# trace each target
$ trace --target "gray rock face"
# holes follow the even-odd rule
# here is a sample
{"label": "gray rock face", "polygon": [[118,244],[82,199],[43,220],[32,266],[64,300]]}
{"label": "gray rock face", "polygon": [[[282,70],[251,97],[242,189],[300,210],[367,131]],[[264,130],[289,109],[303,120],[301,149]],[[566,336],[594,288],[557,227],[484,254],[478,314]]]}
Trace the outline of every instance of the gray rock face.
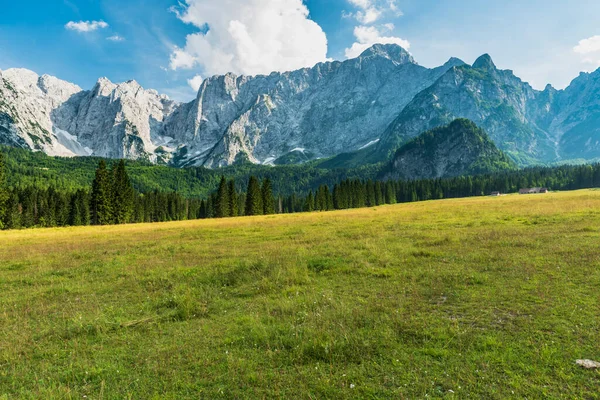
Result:
{"label": "gray rock face", "polygon": [[64,105],[56,110],[53,114],[56,128],[76,133],[78,142],[83,146],[93,150],[93,155],[111,158],[128,158],[135,159],[146,158],[153,161],[157,160],[156,150],[160,147],[167,148],[174,139],[163,135],[165,122],[180,104],[174,102],[152,90],[144,90],[135,80],[117,85],[112,83],[105,78],[101,78],[92,90],[75,96]]}
{"label": "gray rock face", "polygon": [[527,157],[537,160],[551,160],[556,158],[555,141],[548,132],[538,126],[536,119],[539,113],[536,100],[539,94],[528,85],[513,75],[511,71],[501,71],[497,69],[488,55],[484,55],[475,62],[472,67],[464,65],[451,69],[433,85],[418,95],[400,114],[387,131],[380,145],[393,148],[420,133],[447,123],[457,118],[466,118],[483,127],[499,147],[516,158]]}
{"label": "gray rock face", "polygon": [[[2,142],[43,151],[53,155],[92,155],[115,158],[145,158],[155,161],[169,161],[178,166],[204,165],[210,167],[229,165],[240,159],[267,164],[296,151],[309,154],[314,158],[333,156],[341,152],[355,150],[378,139],[395,117],[417,93],[428,87],[453,66],[463,63],[455,58],[442,67],[430,69],[417,65],[410,54],[398,46],[376,45],[354,60],[325,63],[297,71],[252,77],[228,75],[209,78],[203,83],[195,100],[187,104],[178,104],[150,90],[144,90],[134,81],[116,85],[102,78],[90,92],[54,78],[45,93],[37,84],[38,76],[29,71],[11,70],[3,73],[9,86],[16,87],[20,96],[13,96],[8,89],[2,89],[0,100],[9,105],[18,105],[16,113],[8,106],[3,109]],[[43,130],[39,132],[18,117],[22,115],[28,120],[40,123]],[[43,112],[33,112],[27,104],[43,103]],[[23,114],[21,105],[32,112]]]}
{"label": "gray rock face", "polygon": [[1,143],[42,151],[50,155],[67,156],[84,156],[93,155],[114,158],[146,158],[157,161],[156,150],[160,145],[168,145],[173,139],[162,136],[164,122],[179,105],[154,91],[143,89],[134,81],[116,85],[103,78],[99,80],[92,91],[83,91],[77,86],[46,75],[40,77],[31,71],[14,69],[0,72],[0,137]]}
{"label": "gray rock face", "polygon": [[64,156],[93,155],[114,158],[142,159],[179,166],[220,167],[244,160],[271,165],[279,160],[305,160],[328,157],[357,150],[375,142],[383,158],[411,138],[429,129],[446,124],[458,117],[469,118],[485,129],[497,145],[523,164],[572,158],[600,158],[600,72],[580,75],[567,90],[558,91],[550,87],[540,93],[507,71],[498,70],[489,56],[483,56],[471,67],[454,58],[441,67],[430,69],[419,66],[408,52],[396,45],[375,45],[357,58],[341,62],[330,62],[291,72],[251,77],[230,74],[208,78],[200,87],[196,100],[181,105],[152,90],[145,90],[134,81],[115,85],[103,77],[91,91],[83,91],[77,86],[46,75],[41,77],[28,70],[0,71],[0,143]]}
{"label": "gray rock face", "polygon": [[564,91],[558,91],[549,86],[543,91],[537,91],[514,75],[511,71],[498,70],[489,56],[484,54],[471,66],[463,65],[451,69],[430,87],[418,94],[403,110],[387,130],[379,145],[381,152],[392,150],[422,132],[448,123],[457,118],[468,118],[484,128],[498,147],[522,164],[558,161],[562,159],[584,158],[589,159],[600,156],[600,78],[600,70],[591,75],[583,74]]}
{"label": "gray rock face", "polygon": [[203,165],[211,167],[233,164],[240,155],[255,163],[269,164],[295,150],[311,153],[316,157],[329,157],[345,151],[355,150],[378,138],[401,109],[420,91],[430,85],[453,65],[460,63],[458,59],[445,66],[431,70],[417,65],[409,54],[398,46],[377,46],[368,50],[355,60],[318,64],[313,68],[284,73],[274,73],[268,76],[240,77],[230,74],[207,79],[201,86],[197,99],[182,111],[179,122],[167,128],[168,135],[176,137],[186,144],[185,154],[178,158],[178,162],[187,165]]}
{"label": "gray rock face", "polygon": [[0,143],[20,147],[44,151],[51,155],[62,155],[67,156],[77,154],[69,148],[72,144],[71,135],[67,133],[55,133],[51,115],[53,111],[60,107],[79,93],[81,89],[77,86],[47,75],[40,76],[28,70],[22,69],[12,69],[5,71],[0,71]]}
{"label": "gray rock face", "polygon": [[558,111],[556,117],[549,126],[549,130],[554,133],[560,141],[559,145],[560,157],[564,159],[594,159],[600,157],[600,69],[591,74],[583,73],[573,81],[571,85],[557,96],[554,108]]}

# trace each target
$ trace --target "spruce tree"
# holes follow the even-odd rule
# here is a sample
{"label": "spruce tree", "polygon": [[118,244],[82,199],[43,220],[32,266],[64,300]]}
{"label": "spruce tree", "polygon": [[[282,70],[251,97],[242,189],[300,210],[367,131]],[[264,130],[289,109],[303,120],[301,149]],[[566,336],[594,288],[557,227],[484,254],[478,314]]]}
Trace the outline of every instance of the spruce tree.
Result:
{"label": "spruce tree", "polygon": [[112,209],[112,183],[104,160],[101,160],[95,174],[95,178],[92,185],[91,204],[91,217],[93,225],[106,225],[110,224],[114,221]]}
{"label": "spruce tree", "polygon": [[15,191],[11,191],[8,195],[8,198],[5,203],[6,205],[4,223],[4,228],[9,229],[17,229],[21,228],[21,214],[19,211],[19,195]]}
{"label": "spruce tree", "polygon": [[272,188],[272,184],[269,178],[265,178],[262,187],[261,191],[262,195],[263,211],[264,215],[269,215],[275,213],[275,202]]}
{"label": "spruce tree", "polygon": [[252,175],[249,180],[247,192],[246,196],[246,200],[245,215],[250,216],[258,215],[262,215],[264,211],[262,201],[262,193],[260,185],[257,178]]}
{"label": "spruce tree", "polygon": [[377,200],[376,191],[376,186],[374,182],[370,180],[366,182],[366,205],[369,207],[373,207],[380,204]]}
{"label": "spruce tree", "polygon": [[112,210],[113,214],[113,222],[116,224],[124,224],[132,221],[134,202],[134,191],[127,173],[124,160],[120,160],[113,172],[112,194],[113,198]]}
{"label": "spruce tree", "polygon": [[396,192],[393,184],[390,180],[386,183],[385,190],[385,200],[386,204],[396,204],[397,200],[396,196]]}
{"label": "spruce tree", "polygon": [[385,201],[383,193],[382,185],[380,181],[377,181],[374,188],[375,192],[375,204],[378,205],[384,204]]}
{"label": "spruce tree", "polygon": [[207,207],[206,202],[205,200],[201,200],[200,206],[198,214],[198,218],[202,219],[206,219],[207,217]]}
{"label": "spruce tree", "polygon": [[5,175],[5,168],[4,157],[2,153],[0,153],[0,229],[3,229],[7,206],[8,194],[6,187],[5,180],[6,182]]}
{"label": "spruce tree", "polygon": [[315,207],[313,192],[311,190],[305,200],[304,209],[305,212],[310,212],[314,211]]}
{"label": "spruce tree", "polygon": [[236,181],[232,180],[229,183],[228,187],[229,205],[229,215],[232,217],[236,217],[239,215],[238,202],[238,195],[235,186],[235,182]]}
{"label": "spruce tree", "polygon": [[230,204],[229,189],[225,176],[222,176],[220,182],[217,193],[215,208],[215,218],[223,218],[231,216],[230,212],[231,206]]}

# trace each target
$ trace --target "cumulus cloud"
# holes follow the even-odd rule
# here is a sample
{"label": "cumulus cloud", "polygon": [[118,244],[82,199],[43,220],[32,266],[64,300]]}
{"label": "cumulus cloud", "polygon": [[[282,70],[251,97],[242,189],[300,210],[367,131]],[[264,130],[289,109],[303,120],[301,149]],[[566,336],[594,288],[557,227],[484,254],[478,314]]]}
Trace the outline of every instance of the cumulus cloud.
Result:
{"label": "cumulus cloud", "polygon": [[358,10],[356,12],[352,13],[343,12],[343,17],[347,18],[349,17],[353,17],[361,24],[365,25],[372,24],[380,20],[385,15],[390,13],[400,17],[402,13],[397,6],[395,0],[349,0],[347,1]]}
{"label": "cumulus cloud", "polygon": [[347,58],[354,58],[359,56],[363,52],[375,44],[396,44],[407,50],[410,48],[410,42],[401,38],[390,36],[384,36],[378,28],[371,26],[357,26],[354,30],[354,34],[356,41],[350,48],[345,49],[345,54]]}
{"label": "cumulus cloud", "polygon": [[66,24],[65,27],[67,30],[71,30],[82,33],[95,31],[95,30],[107,28],[109,26],[105,21],[99,20],[101,21],[81,21],[77,22],[71,21]]}
{"label": "cumulus cloud", "polygon": [[357,57],[364,51],[375,44],[397,44],[406,49],[410,49],[410,43],[404,39],[390,35],[390,32],[394,31],[395,25],[389,22],[382,25],[372,26],[384,16],[392,14],[397,18],[403,14],[396,4],[396,0],[348,0],[349,3],[358,10],[353,13],[346,13],[342,16],[346,18],[351,17],[356,19],[360,24],[354,28],[355,43],[344,51],[347,58],[353,58]]}
{"label": "cumulus cloud", "polygon": [[193,90],[197,92],[199,89],[204,80],[202,76],[198,75],[197,75],[192,78],[187,80],[188,84]]}
{"label": "cumulus cloud", "polygon": [[173,49],[170,59],[170,68],[174,70],[200,68],[204,74],[219,74],[230,72],[248,75],[267,74],[273,71],[284,71],[307,67],[326,60],[327,48],[327,38],[321,27],[309,18],[309,10],[301,0],[187,0],[177,9],[172,9],[183,22],[196,26],[200,32],[187,35],[185,47]]}
{"label": "cumulus cloud", "polygon": [[586,55],[592,53],[600,53],[600,34],[595,36],[581,40],[578,45],[574,47],[574,51],[579,54]]}
{"label": "cumulus cloud", "polygon": [[125,40],[125,38],[117,34],[106,38],[107,40],[115,42],[121,42]]}
{"label": "cumulus cloud", "polygon": [[600,35],[596,35],[586,39],[581,40],[578,45],[574,47],[573,51],[581,56],[581,62],[589,65],[593,68],[597,68],[600,67]]}

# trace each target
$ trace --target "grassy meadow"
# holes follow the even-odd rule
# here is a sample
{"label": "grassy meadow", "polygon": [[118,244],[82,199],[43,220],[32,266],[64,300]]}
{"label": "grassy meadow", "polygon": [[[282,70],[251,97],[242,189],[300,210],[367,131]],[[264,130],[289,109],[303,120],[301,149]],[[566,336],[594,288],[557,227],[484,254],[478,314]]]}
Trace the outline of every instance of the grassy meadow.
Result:
{"label": "grassy meadow", "polygon": [[121,226],[52,229],[0,232],[0,399],[168,399],[199,398],[395,399],[435,398],[536,399],[541,398],[600,399],[600,371],[585,370],[575,365],[576,358],[600,359],[600,190],[541,195],[445,200],[336,212]]}

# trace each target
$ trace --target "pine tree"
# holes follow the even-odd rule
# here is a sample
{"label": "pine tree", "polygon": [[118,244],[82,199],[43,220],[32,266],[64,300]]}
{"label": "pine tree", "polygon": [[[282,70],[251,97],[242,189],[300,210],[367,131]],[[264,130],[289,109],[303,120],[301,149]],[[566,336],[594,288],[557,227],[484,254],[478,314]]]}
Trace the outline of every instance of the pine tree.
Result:
{"label": "pine tree", "polygon": [[135,193],[127,173],[124,160],[120,160],[116,167],[112,173],[113,177],[112,192],[113,202],[112,206],[113,218],[113,223],[120,224],[131,222],[133,214],[134,198]]}
{"label": "pine tree", "polygon": [[230,203],[229,188],[225,177],[222,175],[220,182],[217,193],[215,208],[215,218],[223,218],[231,216],[230,211],[231,206]]}
{"label": "pine tree", "polygon": [[2,153],[0,153],[0,229],[3,229],[4,225],[4,221],[7,209],[8,192],[7,192],[5,184],[6,179],[5,178],[5,168],[4,157]]}
{"label": "pine tree", "polygon": [[205,200],[201,200],[199,211],[199,218],[202,219],[206,219],[207,217],[207,207],[206,202]]}
{"label": "pine tree", "polygon": [[246,200],[245,215],[250,216],[258,215],[262,215],[264,211],[262,201],[262,193],[260,185],[256,177],[251,176],[249,180],[247,192],[246,196]]}
{"label": "pine tree", "polygon": [[384,198],[381,181],[377,181],[374,188],[375,192],[375,203],[377,206],[383,204],[384,204]]}
{"label": "pine tree", "polygon": [[235,186],[235,182],[236,181],[232,180],[229,183],[228,187],[229,205],[229,215],[232,217],[236,217],[239,215],[238,202],[238,195]]}
{"label": "pine tree", "polygon": [[366,182],[366,205],[369,207],[373,207],[380,204],[377,200],[376,192],[375,188],[376,186],[374,182],[370,180]]}
{"label": "pine tree", "polygon": [[393,183],[390,181],[388,181],[385,186],[385,203],[388,204],[396,204],[397,201],[396,194]]}
{"label": "pine tree", "polygon": [[8,195],[8,199],[5,203],[6,205],[4,223],[4,227],[7,229],[17,229],[21,228],[21,213],[19,209],[19,196],[15,191],[11,191]]}
{"label": "pine tree", "polygon": [[269,178],[265,178],[262,187],[261,191],[262,195],[263,211],[264,215],[269,215],[275,213],[275,202],[272,188],[272,184]]}
{"label": "pine tree", "polygon": [[72,226],[84,226],[89,225],[90,221],[89,209],[89,205],[87,199],[87,194],[84,190],[79,190],[71,196],[70,207],[69,220],[68,224]]}
{"label": "pine tree", "polygon": [[314,211],[315,207],[313,192],[311,190],[306,198],[304,206],[304,211],[306,212],[310,212]]}
{"label": "pine tree", "polygon": [[92,187],[91,202],[91,211],[92,223],[95,225],[105,225],[113,223],[114,219],[112,209],[112,183],[104,160],[101,160],[97,169],[96,172]]}

